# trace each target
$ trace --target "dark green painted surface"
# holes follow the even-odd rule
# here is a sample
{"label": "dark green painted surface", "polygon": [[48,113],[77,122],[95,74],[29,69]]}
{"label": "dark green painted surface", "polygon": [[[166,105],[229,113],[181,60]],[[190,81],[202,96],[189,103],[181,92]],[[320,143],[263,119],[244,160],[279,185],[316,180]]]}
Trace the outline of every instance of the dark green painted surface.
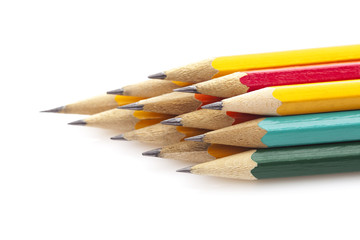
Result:
{"label": "dark green painted surface", "polygon": [[360,171],[360,142],[351,142],[349,143],[343,143],[320,145],[293,147],[283,148],[263,149],[257,150],[252,156],[253,160],[258,163],[258,166],[252,170],[252,174],[258,179],[297,176],[336,173],[345,172]]}

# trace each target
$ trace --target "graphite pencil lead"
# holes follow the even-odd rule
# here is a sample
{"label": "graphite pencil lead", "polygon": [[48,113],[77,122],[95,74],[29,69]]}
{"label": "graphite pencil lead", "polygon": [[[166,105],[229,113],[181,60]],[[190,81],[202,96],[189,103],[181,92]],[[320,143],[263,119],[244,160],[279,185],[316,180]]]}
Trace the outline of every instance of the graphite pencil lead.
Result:
{"label": "graphite pencil lead", "polygon": [[205,105],[200,108],[205,109],[219,110],[222,110],[223,106],[223,105],[222,101],[218,101],[220,102],[217,102]]}
{"label": "graphite pencil lead", "polygon": [[199,93],[200,95],[200,92],[198,92],[197,87],[194,85],[190,85],[192,86],[181,87],[183,88],[177,88],[172,91],[179,92],[195,93]]}
{"label": "graphite pencil lead", "polygon": [[182,126],[181,119],[182,118],[169,118],[171,119],[167,119],[160,122],[161,124],[168,125],[178,126]]}
{"label": "graphite pencil lead", "polygon": [[187,138],[183,139],[186,141],[192,141],[199,142],[203,142],[203,138],[206,136],[204,134],[200,134],[202,135],[199,135]]}
{"label": "graphite pencil lead", "polygon": [[62,111],[65,107],[66,106],[63,106],[59,107],[47,110],[41,111],[42,112],[50,112],[57,113]]}
{"label": "graphite pencil lead", "polygon": [[124,134],[121,134],[113,137],[111,137],[111,140],[123,140],[127,141],[127,139],[122,135]]}
{"label": "graphite pencil lead", "polygon": [[142,153],[143,156],[147,156],[158,157],[161,151],[161,148],[156,148],[158,149],[153,149]]}
{"label": "graphite pencil lead", "polygon": [[190,166],[176,170],[176,172],[191,173],[191,170],[192,166]]}
{"label": "graphite pencil lead", "polygon": [[164,79],[168,76],[163,72],[158,72],[160,73],[153,74],[148,76],[148,78],[153,79]]}
{"label": "graphite pencil lead", "polygon": [[123,95],[124,91],[124,89],[123,88],[119,88],[119,89],[108,91],[107,94],[122,95]]}
{"label": "graphite pencil lead", "polygon": [[87,124],[86,121],[82,120],[78,120],[73,122],[67,123],[70,125],[86,125]]}
{"label": "graphite pencil lead", "polygon": [[135,110],[143,110],[144,105],[137,103],[130,103],[132,104],[128,104],[123,106],[119,106],[118,109],[122,109]]}

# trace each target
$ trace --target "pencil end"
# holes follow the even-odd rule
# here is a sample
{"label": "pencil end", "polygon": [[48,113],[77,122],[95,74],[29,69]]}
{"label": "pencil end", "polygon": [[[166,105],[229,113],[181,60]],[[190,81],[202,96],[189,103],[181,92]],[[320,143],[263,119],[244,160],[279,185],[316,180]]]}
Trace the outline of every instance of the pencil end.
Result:
{"label": "pencil end", "polygon": [[223,105],[222,101],[218,101],[220,102],[217,102],[205,105],[200,108],[205,109],[219,110],[222,110],[223,106]]}
{"label": "pencil end", "polygon": [[118,109],[122,109],[135,110],[143,110],[144,105],[137,103],[130,103],[132,104],[122,105],[124,106],[119,106]]}
{"label": "pencil end", "polygon": [[113,137],[111,137],[111,140],[122,140],[129,141],[123,136],[125,135],[121,134]]}
{"label": "pencil end", "polygon": [[143,156],[145,156],[158,157],[161,151],[161,148],[156,148],[158,149],[153,149],[142,153]]}
{"label": "pencil end", "polygon": [[119,95],[123,95],[124,91],[124,89],[123,88],[119,88],[119,89],[112,90],[107,92],[107,94]]}
{"label": "pencil end", "polygon": [[161,124],[168,125],[179,126],[183,126],[181,122],[182,119],[180,118],[169,118],[171,119],[167,119],[160,122]]}
{"label": "pencil end", "polygon": [[45,112],[58,113],[62,111],[65,107],[66,106],[63,106],[59,107],[47,110],[42,111],[40,112]]}
{"label": "pencil end", "polygon": [[148,76],[148,78],[153,79],[164,79],[168,76],[163,72],[158,72],[160,73],[156,73]]}
{"label": "pencil end", "polygon": [[75,121],[68,123],[68,125],[86,125],[87,124],[86,121],[82,120],[79,120]]}
{"label": "pencil end", "polygon": [[192,86],[181,87],[183,88],[177,88],[172,91],[177,92],[181,92],[192,93],[196,93],[200,94],[200,92],[198,91],[196,86],[194,85],[190,85]]}
{"label": "pencil end", "polygon": [[203,140],[205,136],[203,133],[202,135],[192,136],[194,137],[190,137],[183,139],[186,141],[192,141],[199,142],[203,142]]}
{"label": "pencil end", "polygon": [[191,173],[192,166],[190,166],[176,170],[176,172],[189,173]]}

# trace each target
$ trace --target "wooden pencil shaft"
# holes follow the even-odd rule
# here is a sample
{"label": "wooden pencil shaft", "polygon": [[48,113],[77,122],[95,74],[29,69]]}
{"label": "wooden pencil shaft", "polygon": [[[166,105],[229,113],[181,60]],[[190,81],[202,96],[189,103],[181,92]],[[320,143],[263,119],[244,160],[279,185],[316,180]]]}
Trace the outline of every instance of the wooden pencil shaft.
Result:
{"label": "wooden pencil shaft", "polygon": [[360,60],[360,45],[352,45],[350,46],[330,47],[324,48],[308,49],[289,51],[266,53],[231,56],[220,57],[206,60],[200,62],[169,70],[164,73],[165,79],[172,80],[195,83],[230,74],[235,72],[262,69],[283,67],[318,64],[354,61]]}
{"label": "wooden pencil shaft", "polygon": [[172,93],[166,94],[156,97],[143,100],[138,102],[138,104],[143,106],[143,110],[145,111],[161,113],[168,114],[178,115],[194,111],[198,109],[202,106],[207,104],[221,100],[221,98],[199,94],[187,93],[182,93],[174,92]]}
{"label": "wooden pencil shaft", "polygon": [[321,174],[326,174],[348,172],[360,171],[360,142],[352,142],[348,143],[339,143],[319,145],[305,146],[282,148],[253,150],[233,155],[209,162],[193,166],[191,172],[197,174],[239,179],[250,180],[273,178],[301,176]]}

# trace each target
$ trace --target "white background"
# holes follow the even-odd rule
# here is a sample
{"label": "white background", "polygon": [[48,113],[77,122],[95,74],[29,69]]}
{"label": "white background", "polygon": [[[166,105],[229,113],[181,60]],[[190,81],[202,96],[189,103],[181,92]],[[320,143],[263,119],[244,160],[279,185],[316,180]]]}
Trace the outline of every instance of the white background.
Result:
{"label": "white background", "polygon": [[85,99],[130,84],[145,80],[147,75],[210,57],[360,43],[359,12],[358,1],[176,1],[92,1],[88,0],[32,1],[2,0],[0,4],[1,149],[0,154],[0,239],[69,239],[304,239],[359,239],[360,174],[356,173],[251,182],[244,182],[176,173],[176,169],[189,165],[183,162],[141,156],[141,152],[155,147],[132,142],[112,141],[108,138],[119,133],[66,124],[84,117],[79,115],[47,114],[38,111]]}

